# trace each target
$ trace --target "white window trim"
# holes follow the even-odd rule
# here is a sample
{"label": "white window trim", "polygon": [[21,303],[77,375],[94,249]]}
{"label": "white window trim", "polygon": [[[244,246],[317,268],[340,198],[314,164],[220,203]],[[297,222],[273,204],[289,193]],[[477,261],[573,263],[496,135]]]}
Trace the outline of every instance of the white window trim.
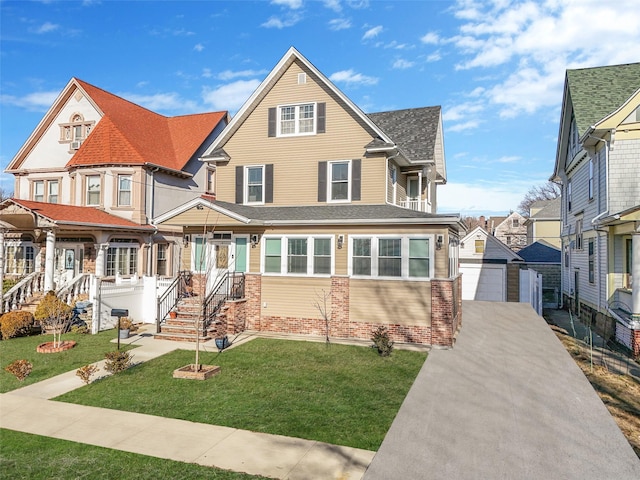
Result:
{"label": "white window trim", "polygon": [[[117,174],[116,179],[116,202],[118,207],[133,207],[133,174],[127,173],[125,174]],[[120,203],[120,194],[125,191],[120,189],[120,183],[121,177],[129,177],[130,188],[128,189],[129,195],[129,204],[124,204]]]}
{"label": "white window trim", "polygon": [[[412,281],[421,281],[433,279],[435,274],[435,234],[373,234],[369,235],[363,234],[349,235],[348,250],[348,276],[359,279],[372,279]],[[378,275],[378,240],[383,239],[391,239],[393,238],[401,238],[401,276],[397,277],[391,276],[382,276]],[[429,277],[409,277],[409,239],[429,239]],[[354,239],[371,239],[371,275],[353,275],[353,243]]]}
{"label": "white window trim", "polygon": [[[265,179],[265,174],[266,172],[265,165],[248,165],[244,167],[243,179],[244,201],[244,205],[264,205],[265,203],[266,184]],[[249,175],[248,171],[253,168],[261,168],[262,174],[262,201],[249,201]]]}
{"label": "white window trim", "polygon": [[[352,160],[335,160],[333,161],[328,161],[327,164],[327,203],[350,203],[352,195]],[[334,164],[343,164],[348,163],[348,173],[347,184],[348,188],[347,193],[347,199],[340,199],[332,200],[332,168]]]}
{"label": "white window trim", "polygon": [[[335,275],[335,235],[319,234],[321,235],[263,235],[261,241],[260,273],[265,276],[311,277],[324,278],[328,278]],[[288,243],[290,239],[307,239],[307,270],[306,274],[300,273],[287,273],[288,247]],[[317,274],[313,273],[314,267],[314,243],[315,239],[330,239],[331,243],[330,249],[331,251],[331,264],[330,273],[326,274]],[[281,239],[281,245],[280,257],[281,261],[280,268],[280,273],[272,272],[265,272],[266,239]]]}
{"label": "white window trim", "polygon": [[[87,206],[100,206],[102,203],[102,196],[104,187],[101,174],[93,174],[84,176],[84,204]],[[98,203],[89,203],[89,179],[92,177],[98,177],[100,186]]]}
{"label": "white window trim", "polygon": [[[317,102],[303,102],[299,103],[278,105],[276,111],[276,137],[282,137],[308,136],[317,134],[317,129],[318,111]],[[314,109],[313,128],[313,132],[299,132],[300,112],[300,106],[313,105]],[[281,133],[281,113],[282,109],[287,107],[295,107],[295,115],[294,119],[295,129],[295,133]]]}

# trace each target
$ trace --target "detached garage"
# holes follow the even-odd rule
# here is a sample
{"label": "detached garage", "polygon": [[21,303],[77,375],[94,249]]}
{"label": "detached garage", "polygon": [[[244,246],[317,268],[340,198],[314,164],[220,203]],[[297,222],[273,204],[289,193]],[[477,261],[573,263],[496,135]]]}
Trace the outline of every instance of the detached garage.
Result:
{"label": "detached garage", "polygon": [[460,271],[462,275],[462,300],[471,300],[494,301],[502,302],[507,301],[508,282],[509,278],[507,264],[517,262],[522,262],[522,258],[497,239],[478,226],[473,230],[461,241],[460,256]]}

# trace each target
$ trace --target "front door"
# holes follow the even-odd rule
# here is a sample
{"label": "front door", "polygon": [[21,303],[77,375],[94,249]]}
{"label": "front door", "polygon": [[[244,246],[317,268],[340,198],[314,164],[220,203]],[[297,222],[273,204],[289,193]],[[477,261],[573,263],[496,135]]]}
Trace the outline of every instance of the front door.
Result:
{"label": "front door", "polygon": [[409,208],[416,210],[420,210],[419,206],[419,202],[420,198],[418,184],[418,177],[409,177],[407,185],[407,197],[409,204]]}

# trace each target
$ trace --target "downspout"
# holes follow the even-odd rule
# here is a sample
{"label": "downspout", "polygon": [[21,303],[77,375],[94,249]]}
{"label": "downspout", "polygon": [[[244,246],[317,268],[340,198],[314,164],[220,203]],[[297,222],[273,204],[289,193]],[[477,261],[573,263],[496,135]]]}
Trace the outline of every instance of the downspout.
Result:
{"label": "downspout", "polygon": [[157,227],[154,223],[154,219],[153,215],[154,211],[155,191],[155,182],[154,173],[158,171],[160,167],[154,167],[149,170],[150,176],[150,192],[148,196],[150,200],[148,207],[147,217],[150,225],[154,226],[154,232],[150,236],[149,245],[149,249],[147,257],[147,270],[148,276],[152,276],[153,250],[153,240],[158,231]]}
{"label": "downspout", "polygon": [[[390,160],[397,158],[400,154],[400,153],[396,148],[396,153],[386,158],[386,172],[387,172],[385,180],[385,203],[388,204],[395,205],[394,203],[390,203],[389,200],[389,186],[390,164]],[[397,174],[396,176],[396,183],[397,181]]]}

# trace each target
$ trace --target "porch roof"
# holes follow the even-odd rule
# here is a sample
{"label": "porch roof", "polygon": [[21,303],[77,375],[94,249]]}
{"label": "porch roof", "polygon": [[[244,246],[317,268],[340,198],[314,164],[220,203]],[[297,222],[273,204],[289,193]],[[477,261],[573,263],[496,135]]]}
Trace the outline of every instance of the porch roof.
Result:
{"label": "porch roof", "polygon": [[[0,216],[8,216],[2,215],[2,211],[12,205],[20,207],[54,225],[65,226],[78,226],[109,229],[122,229],[153,232],[155,227],[148,225],[141,225],[131,221],[108,213],[94,207],[76,206],[33,201],[12,198],[7,200],[0,205]],[[5,223],[12,223],[8,221]]]}

